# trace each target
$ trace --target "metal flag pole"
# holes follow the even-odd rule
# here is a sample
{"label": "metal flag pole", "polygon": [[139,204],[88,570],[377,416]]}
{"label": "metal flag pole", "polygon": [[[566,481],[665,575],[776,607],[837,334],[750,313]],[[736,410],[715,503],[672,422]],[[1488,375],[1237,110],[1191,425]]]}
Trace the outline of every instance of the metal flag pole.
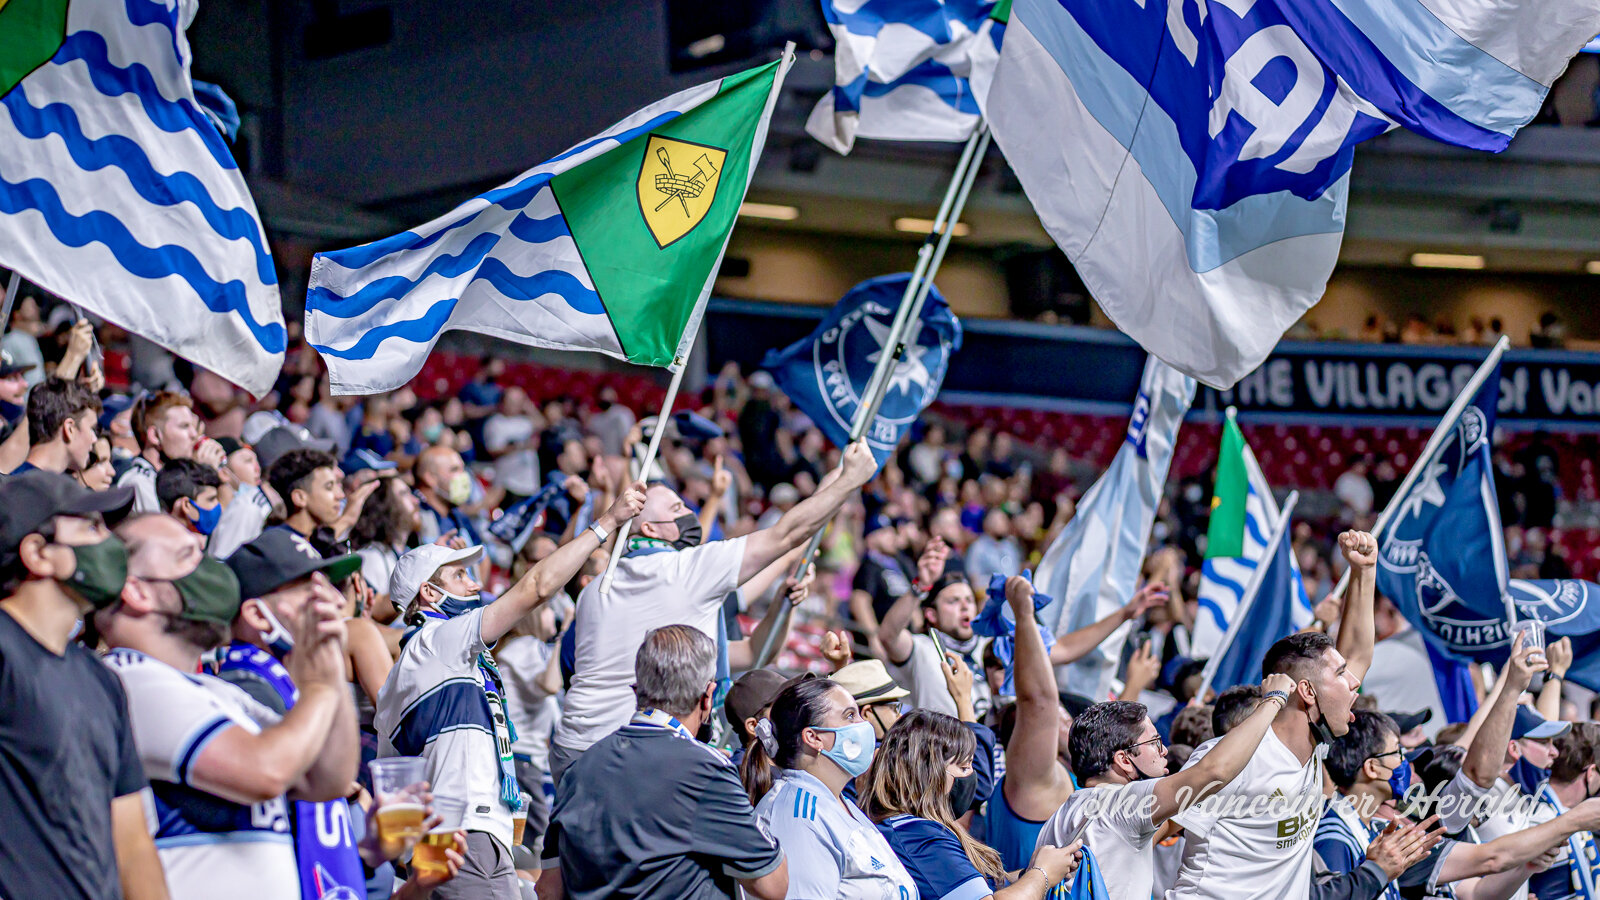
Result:
{"label": "metal flag pole", "polygon": [[[1451,432],[1436,427],[1425,447],[1377,519],[1371,532],[1381,549],[1382,535],[1391,522],[1398,508],[1397,501],[1406,495],[1436,455]],[[1470,403],[1509,346],[1509,337],[1502,336],[1440,420],[1441,424],[1455,420]],[[1351,578],[1348,566],[1331,593],[1342,597]],[[1506,600],[1508,621],[1514,621],[1513,607],[1508,596]]]}
{"label": "metal flag pole", "polygon": [[[918,251],[918,261],[904,292],[882,353],[865,388],[850,430],[850,442],[863,439],[875,419],[887,392],[893,369],[903,358],[908,340],[915,340],[912,334],[920,334],[921,312],[967,200],[991,138],[987,123],[981,119],[964,148],[930,231]],[[793,607],[786,603],[755,657],[753,668],[765,668],[776,654],[779,635],[786,632]],[[827,527],[825,523],[811,538],[794,571],[798,579],[810,566]]]}
{"label": "metal flag pole", "polygon": [[1233,613],[1227,630],[1203,670],[1201,684],[1195,696],[1203,699],[1210,688],[1221,660],[1240,630],[1247,614],[1258,600],[1260,587],[1270,563],[1268,556],[1277,552],[1288,528],[1291,514],[1297,503],[1299,495],[1296,490],[1288,495],[1267,546],[1267,554],[1257,566],[1246,585],[1242,600]]}
{"label": "metal flag pole", "polygon": [[12,270],[5,292],[3,304],[0,308],[0,338],[9,330],[9,324],[14,305],[22,283],[24,279],[19,272]]}

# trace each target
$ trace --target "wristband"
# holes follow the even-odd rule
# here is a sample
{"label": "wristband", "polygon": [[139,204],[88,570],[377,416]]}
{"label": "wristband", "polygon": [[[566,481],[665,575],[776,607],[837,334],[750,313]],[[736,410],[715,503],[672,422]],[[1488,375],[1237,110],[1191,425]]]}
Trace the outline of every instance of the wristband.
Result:
{"label": "wristband", "polygon": [[1287,692],[1280,690],[1275,690],[1264,693],[1262,699],[1265,700],[1276,699],[1280,701],[1282,706],[1286,706],[1289,695]]}
{"label": "wristband", "polygon": [[588,530],[594,533],[600,544],[604,544],[608,539],[610,535],[598,522],[590,524]]}

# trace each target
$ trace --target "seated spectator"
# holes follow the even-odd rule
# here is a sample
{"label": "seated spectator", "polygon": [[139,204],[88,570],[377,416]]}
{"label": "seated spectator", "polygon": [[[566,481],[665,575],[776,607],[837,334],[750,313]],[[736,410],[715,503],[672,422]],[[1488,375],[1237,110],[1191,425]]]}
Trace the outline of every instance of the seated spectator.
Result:
{"label": "seated spectator", "polygon": [[218,495],[221,483],[217,470],[190,459],[179,459],[168,462],[158,475],[156,485],[158,498],[162,511],[185,523],[198,534],[208,538],[215,530],[222,512],[222,507]]}
{"label": "seated spectator", "polygon": [[70,640],[80,618],[116,602],[126,570],[126,548],[105,529],[101,516],[125,510],[133,502],[131,489],[93,493],[57,473],[39,471],[6,479],[0,486],[0,714],[0,860],[0,896],[17,897],[166,898],[167,889],[146,822],[147,782],[134,741],[122,684],[83,645]]}
{"label": "seated spectator", "polygon": [[36,468],[58,473],[76,474],[86,468],[92,448],[96,440],[96,426],[101,410],[101,403],[92,393],[75,383],[52,377],[40,383],[29,392],[27,402],[27,416],[30,446],[26,460],[10,474],[16,475]]}
{"label": "seated spectator", "polygon": [[300,620],[291,623],[295,648],[286,670],[300,692],[297,704],[281,717],[221,679],[198,672],[201,655],[225,643],[241,602],[237,578],[220,562],[203,556],[199,538],[170,516],[153,514],[129,518],[116,531],[128,547],[127,582],[117,603],[95,614],[94,625],[112,651],[104,660],[125,686],[135,741],[155,792],[156,841],[173,899],[214,897],[220,877],[227,877],[229,896],[246,900],[295,900],[301,896],[286,800],[331,801],[345,796],[355,776],[359,747],[354,729],[334,726],[355,721],[349,692],[344,686],[344,630],[334,603],[308,603]]}
{"label": "seated spectator", "polygon": [[843,687],[827,679],[804,677],[789,682],[772,701],[769,714],[756,723],[756,740],[749,748],[741,773],[762,830],[779,844],[790,863],[788,897],[910,896],[916,885],[871,820],[843,792],[871,766],[876,743],[872,723],[863,719],[855,701]]}
{"label": "seated spectator", "polygon": [[694,735],[714,712],[716,644],[698,628],[674,624],[648,632],[637,650],[632,679],[637,710],[626,724],[590,747],[564,774],[545,851],[547,861],[559,853],[559,890],[574,900],[595,900],[620,896],[639,898],[734,898],[736,886],[759,900],[779,900],[787,895],[789,873],[784,853],[759,829],[755,813],[733,767],[720,752],[698,743]]}
{"label": "seated spectator", "polygon": [[869,773],[861,804],[917,885],[918,896],[946,900],[1042,900],[1076,871],[1081,855],[1079,842],[1062,848],[1042,843],[1014,882],[1009,879],[997,851],[976,841],[954,821],[950,799],[959,779],[971,777],[977,742],[974,733],[953,717],[917,708],[900,719],[889,731]]}

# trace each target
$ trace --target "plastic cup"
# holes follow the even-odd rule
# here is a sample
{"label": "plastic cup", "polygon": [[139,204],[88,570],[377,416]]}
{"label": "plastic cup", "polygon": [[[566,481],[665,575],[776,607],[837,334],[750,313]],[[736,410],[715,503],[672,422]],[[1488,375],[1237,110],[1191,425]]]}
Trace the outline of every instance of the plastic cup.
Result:
{"label": "plastic cup", "polygon": [[370,761],[369,768],[372,776],[374,800],[378,807],[377,818],[380,839],[387,844],[402,844],[407,841],[414,841],[422,835],[422,824],[425,817],[424,798],[427,761],[420,757],[392,757]]}
{"label": "plastic cup", "polygon": [[528,813],[533,799],[530,794],[524,792],[519,795],[521,803],[520,808],[512,813],[513,835],[513,845],[521,845],[523,841]]}
{"label": "plastic cup", "polygon": [[433,798],[432,813],[442,819],[437,826],[423,835],[413,852],[412,867],[417,873],[427,875],[444,875],[449,872],[445,852],[454,846],[455,832],[462,827],[466,805],[465,799],[437,796]]}
{"label": "plastic cup", "polygon": [[1513,631],[1513,646],[1518,635],[1523,636],[1522,645],[1524,649],[1532,648],[1538,651],[1538,658],[1543,659],[1545,648],[1545,623],[1541,620],[1535,619],[1519,620],[1515,625]]}

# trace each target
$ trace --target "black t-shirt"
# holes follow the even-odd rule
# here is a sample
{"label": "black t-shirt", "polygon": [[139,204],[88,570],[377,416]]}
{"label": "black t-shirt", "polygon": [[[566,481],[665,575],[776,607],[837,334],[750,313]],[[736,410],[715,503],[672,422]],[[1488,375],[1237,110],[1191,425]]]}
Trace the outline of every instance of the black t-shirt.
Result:
{"label": "black t-shirt", "polygon": [[558,853],[567,897],[579,900],[620,897],[671,900],[721,900],[735,896],[735,880],[758,878],[775,870],[783,855],[759,830],[752,807],[731,763],[718,751],[663,728],[628,724],[590,747],[563,774],[545,852],[547,858]]}
{"label": "black t-shirt", "polygon": [[880,622],[898,599],[910,590],[912,574],[915,570],[914,564],[902,556],[889,556],[869,551],[864,557],[853,579],[852,588],[870,594],[874,613]]}
{"label": "black t-shirt", "polygon": [[147,785],[130,728],[125,694],[115,675],[80,645],[72,644],[59,657],[33,639],[10,615],[0,610],[0,898],[74,898],[122,898],[111,825],[111,800],[139,791]]}

